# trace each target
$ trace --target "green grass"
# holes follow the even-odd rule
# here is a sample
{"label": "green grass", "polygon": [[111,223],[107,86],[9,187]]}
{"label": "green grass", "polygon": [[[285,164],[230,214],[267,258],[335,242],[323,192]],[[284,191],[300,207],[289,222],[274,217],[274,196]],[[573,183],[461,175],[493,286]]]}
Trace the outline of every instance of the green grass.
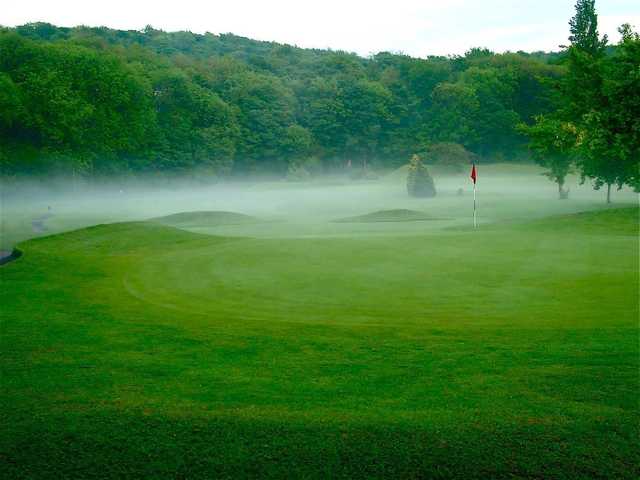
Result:
{"label": "green grass", "polygon": [[21,243],[23,257],[0,268],[2,317],[0,475],[4,478],[230,478],[254,477],[373,478],[638,478],[638,391],[638,208],[626,208],[495,224],[478,229],[392,230],[403,222],[388,225],[384,235],[320,236],[313,238],[259,238],[203,235],[151,222],[113,223]]}
{"label": "green grass", "polygon": [[387,222],[403,222],[416,221],[439,220],[423,212],[405,209],[394,209],[392,210],[384,210],[373,212],[367,214],[343,218],[335,220],[334,221],[338,223],[364,223]]}
{"label": "green grass", "polygon": [[194,212],[185,212],[154,218],[151,220],[159,223],[180,228],[189,228],[208,227],[224,225],[238,225],[254,223],[260,220],[250,216],[233,212],[217,211],[196,211]]}

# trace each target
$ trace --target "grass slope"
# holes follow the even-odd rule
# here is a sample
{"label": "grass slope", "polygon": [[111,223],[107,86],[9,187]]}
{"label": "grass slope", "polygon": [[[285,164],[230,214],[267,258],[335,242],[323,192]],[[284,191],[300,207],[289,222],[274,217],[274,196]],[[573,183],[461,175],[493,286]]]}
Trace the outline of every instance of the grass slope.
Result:
{"label": "grass slope", "polygon": [[2,313],[0,474],[4,478],[196,478],[267,477],[362,478],[380,477],[481,478],[638,478],[638,266],[637,208],[552,218],[476,232],[453,231],[411,236],[298,239],[247,239],[199,235],[150,222],[105,225],[22,243],[23,257],[0,268]]}
{"label": "grass slope", "polygon": [[385,222],[398,222],[417,221],[434,220],[435,218],[423,212],[405,209],[393,209],[391,210],[384,210],[373,212],[367,214],[334,220],[334,222],[341,223],[362,223]]}
{"label": "grass slope", "polygon": [[152,221],[166,225],[186,228],[197,227],[206,227],[224,225],[238,225],[250,223],[256,223],[258,220],[254,217],[234,212],[218,211],[195,211],[193,212],[183,212],[165,216],[153,218]]}

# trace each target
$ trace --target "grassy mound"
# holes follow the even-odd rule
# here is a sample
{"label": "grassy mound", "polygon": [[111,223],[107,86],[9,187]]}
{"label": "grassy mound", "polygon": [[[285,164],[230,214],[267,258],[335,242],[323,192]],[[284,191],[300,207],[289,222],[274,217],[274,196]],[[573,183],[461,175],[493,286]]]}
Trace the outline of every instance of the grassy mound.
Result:
{"label": "grassy mound", "polygon": [[391,210],[384,210],[373,212],[367,214],[334,220],[337,223],[362,223],[385,222],[405,222],[416,221],[437,220],[440,218],[434,218],[423,212],[406,209],[393,209]]}
{"label": "grassy mound", "polygon": [[[229,238],[201,235],[151,222],[104,225],[21,243],[22,257],[1,267],[0,378],[9,388],[0,389],[0,478],[380,478],[637,478],[638,392],[638,236],[616,233],[638,223],[629,210],[611,210],[546,220],[548,228],[454,231],[426,235],[304,239]],[[570,236],[560,227],[572,221]]]}
{"label": "grassy mound", "polygon": [[234,212],[220,211],[194,211],[192,212],[184,212],[151,219],[151,221],[167,225],[181,227],[208,227],[222,225],[234,225],[254,223],[259,222],[256,218],[251,216]]}

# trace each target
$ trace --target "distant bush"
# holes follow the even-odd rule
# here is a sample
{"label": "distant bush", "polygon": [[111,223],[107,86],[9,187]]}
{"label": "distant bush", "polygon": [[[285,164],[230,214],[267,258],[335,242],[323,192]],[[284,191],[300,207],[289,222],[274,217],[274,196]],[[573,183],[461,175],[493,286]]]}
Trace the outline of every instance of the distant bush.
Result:
{"label": "distant bush", "polygon": [[311,174],[303,164],[297,163],[291,163],[288,168],[286,180],[291,181],[306,181],[311,179]]}
{"label": "distant bush", "polygon": [[305,159],[290,161],[287,172],[287,181],[304,181],[309,180],[314,176],[316,176],[322,173],[322,164],[317,157],[309,157]]}
{"label": "distant bush", "polygon": [[436,196],[436,191],[433,179],[429,173],[426,166],[422,162],[422,158],[418,155],[414,154],[410,162],[407,180],[407,190],[409,195],[413,197],[432,197]]}
{"label": "distant bush", "polygon": [[465,149],[465,147],[457,143],[447,142],[437,143],[431,145],[427,148],[427,152],[432,163],[439,165],[448,166],[457,171],[463,171],[465,167],[471,163],[474,154]]}

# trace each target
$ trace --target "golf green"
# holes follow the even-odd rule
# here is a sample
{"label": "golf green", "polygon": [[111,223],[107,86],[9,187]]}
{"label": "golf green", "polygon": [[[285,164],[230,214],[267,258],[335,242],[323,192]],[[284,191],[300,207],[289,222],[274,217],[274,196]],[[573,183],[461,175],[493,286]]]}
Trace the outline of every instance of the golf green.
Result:
{"label": "golf green", "polygon": [[142,478],[308,477],[517,478],[637,478],[640,460],[638,450],[638,208],[625,208],[515,222],[500,222],[476,231],[458,226],[398,234],[305,238],[259,238],[204,235],[153,222],[116,223],[30,240],[18,246],[25,255],[2,267],[2,367],[0,469],[3,478]]}

